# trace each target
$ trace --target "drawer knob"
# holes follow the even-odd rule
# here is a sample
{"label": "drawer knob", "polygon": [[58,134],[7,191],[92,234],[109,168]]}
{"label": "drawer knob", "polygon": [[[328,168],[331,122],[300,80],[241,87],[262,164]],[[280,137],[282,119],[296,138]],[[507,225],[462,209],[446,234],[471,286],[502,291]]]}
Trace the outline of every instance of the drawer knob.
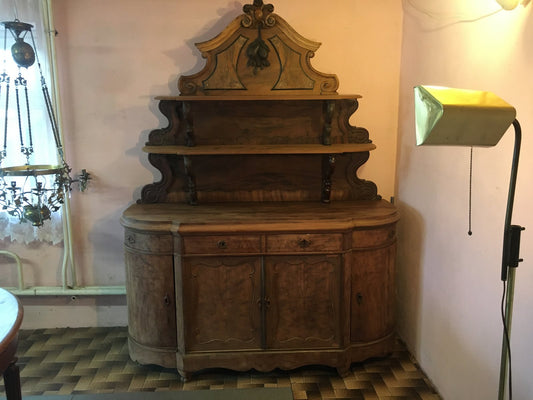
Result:
{"label": "drawer knob", "polygon": [[259,308],[261,309],[265,308],[265,309],[270,307],[271,303],[271,301],[269,297],[264,297],[266,298],[259,298],[256,302]]}
{"label": "drawer knob", "polygon": [[167,293],[164,297],[164,304],[168,306],[169,304],[170,306],[170,299]]}
{"label": "drawer knob", "polygon": [[306,248],[310,246],[312,242],[311,241],[306,239],[301,238],[299,239],[298,240],[298,245],[302,248]]}
{"label": "drawer knob", "polygon": [[227,242],[225,240],[221,240],[217,242],[217,247],[220,249],[227,249]]}
{"label": "drawer knob", "polygon": [[130,244],[134,244],[136,240],[135,241],[135,236],[133,235],[128,235],[127,238],[127,242]]}

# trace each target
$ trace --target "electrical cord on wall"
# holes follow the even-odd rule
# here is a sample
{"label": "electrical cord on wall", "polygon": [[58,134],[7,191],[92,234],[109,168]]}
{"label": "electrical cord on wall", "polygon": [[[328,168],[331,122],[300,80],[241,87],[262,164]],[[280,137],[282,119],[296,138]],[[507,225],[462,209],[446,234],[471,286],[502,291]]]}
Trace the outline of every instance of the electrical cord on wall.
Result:
{"label": "electrical cord on wall", "polygon": [[508,384],[509,396],[508,400],[512,400],[512,372],[511,351],[509,331],[506,322],[505,307],[506,299],[508,291],[507,288],[508,282],[506,279],[503,283],[503,292],[501,304],[501,315],[503,324],[505,340],[506,344],[506,349],[508,356]]}
{"label": "electrical cord on wall", "polygon": [[492,16],[503,11],[502,7],[496,7],[493,11],[488,8],[487,12],[477,13],[473,11],[466,13],[456,12],[458,13],[448,12],[443,12],[439,11],[438,7],[430,8],[427,7],[427,2],[422,0],[403,0],[402,4],[404,12],[408,13],[416,18],[423,30],[428,31],[435,31],[443,29],[450,26],[465,23],[472,23]]}

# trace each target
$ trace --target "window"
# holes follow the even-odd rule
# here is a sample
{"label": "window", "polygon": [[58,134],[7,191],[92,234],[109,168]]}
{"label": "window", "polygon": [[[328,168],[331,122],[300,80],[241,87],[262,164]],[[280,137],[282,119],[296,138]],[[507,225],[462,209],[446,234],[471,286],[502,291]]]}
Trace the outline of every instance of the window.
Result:
{"label": "window", "polygon": [[[6,71],[11,78],[9,98],[6,155],[2,162],[1,167],[22,166],[28,162],[32,165],[58,165],[55,143],[46,108],[40,82],[40,75],[37,63],[28,68],[21,68],[20,72],[27,81],[29,106],[31,121],[31,128],[34,152],[28,159],[20,150],[20,143],[14,80],[19,74],[19,69],[12,59],[10,47],[13,42],[12,34],[1,25],[0,30],[1,37],[0,48],[0,74]],[[50,70],[49,56],[48,13],[48,0],[5,0],[0,3],[0,22],[17,20],[33,25],[34,46],[29,32],[23,40],[31,45],[34,49],[48,87],[53,88]],[[29,223],[20,223],[17,217],[10,216],[7,212],[0,210],[0,240],[7,238],[24,243],[40,240],[56,243],[62,240],[62,224],[60,211],[52,213],[51,219],[39,228],[34,227]],[[0,96],[0,152],[4,145],[6,106],[6,89],[2,86]],[[8,183],[16,179],[18,185],[22,185],[25,181],[34,177],[4,177]],[[19,94],[20,108],[26,114],[25,97],[21,90]],[[27,125],[22,128],[24,145],[28,146]],[[4,50],[4,37],[7,37],[7,48]],[[52,180],[54,176],[47,176],[42,179]]]}

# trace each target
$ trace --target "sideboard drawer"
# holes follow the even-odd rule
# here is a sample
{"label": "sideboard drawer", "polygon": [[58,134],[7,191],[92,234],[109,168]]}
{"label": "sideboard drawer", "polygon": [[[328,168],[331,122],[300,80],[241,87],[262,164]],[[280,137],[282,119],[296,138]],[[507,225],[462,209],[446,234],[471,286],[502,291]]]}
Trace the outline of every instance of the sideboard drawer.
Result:
{"label": "sideboard drawer", "polygon": [[352,249],[362,248],[366,248],[384,245],[391,242],[395,240],[396,235],[395,224],[370,229],[354,230],[352,234]]}
{"label": "sideboard drawer", "polygon": [[343,237],[341,233],[315,234],[303,234],[283,234],[267,236],[267,252],[275,253],[278,252],[287,252],[291,253],[298,252],[327,252],[342,251]]}
{"label": "sideboard drawer", "polygon": [[132,249],[153,253],[172,253],[173,245],[173,237],[169,234],[157,234],[143,233],[130,229],[126,229],[124,239],[125,246]]}
{"label": "sideboard drawer", "polygon": [[183,237],[183,254],[223,254],[227,253],[236,254],[261,253],[261,240],[259,235],[216,235],[212,236],[189,236]]}

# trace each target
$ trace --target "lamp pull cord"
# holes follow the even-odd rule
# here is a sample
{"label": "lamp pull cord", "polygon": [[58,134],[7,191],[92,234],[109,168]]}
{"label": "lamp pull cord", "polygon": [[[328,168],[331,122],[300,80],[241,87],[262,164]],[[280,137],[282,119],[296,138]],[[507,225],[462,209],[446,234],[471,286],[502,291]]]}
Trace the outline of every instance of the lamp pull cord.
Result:
{"label": "lamp pull cord", "polygon": [[472,234],[472,180],[473,158],[473,147],[471,147],[470,151],[469,172],[469,189],[468,210],[468,235],[471,236]]}

